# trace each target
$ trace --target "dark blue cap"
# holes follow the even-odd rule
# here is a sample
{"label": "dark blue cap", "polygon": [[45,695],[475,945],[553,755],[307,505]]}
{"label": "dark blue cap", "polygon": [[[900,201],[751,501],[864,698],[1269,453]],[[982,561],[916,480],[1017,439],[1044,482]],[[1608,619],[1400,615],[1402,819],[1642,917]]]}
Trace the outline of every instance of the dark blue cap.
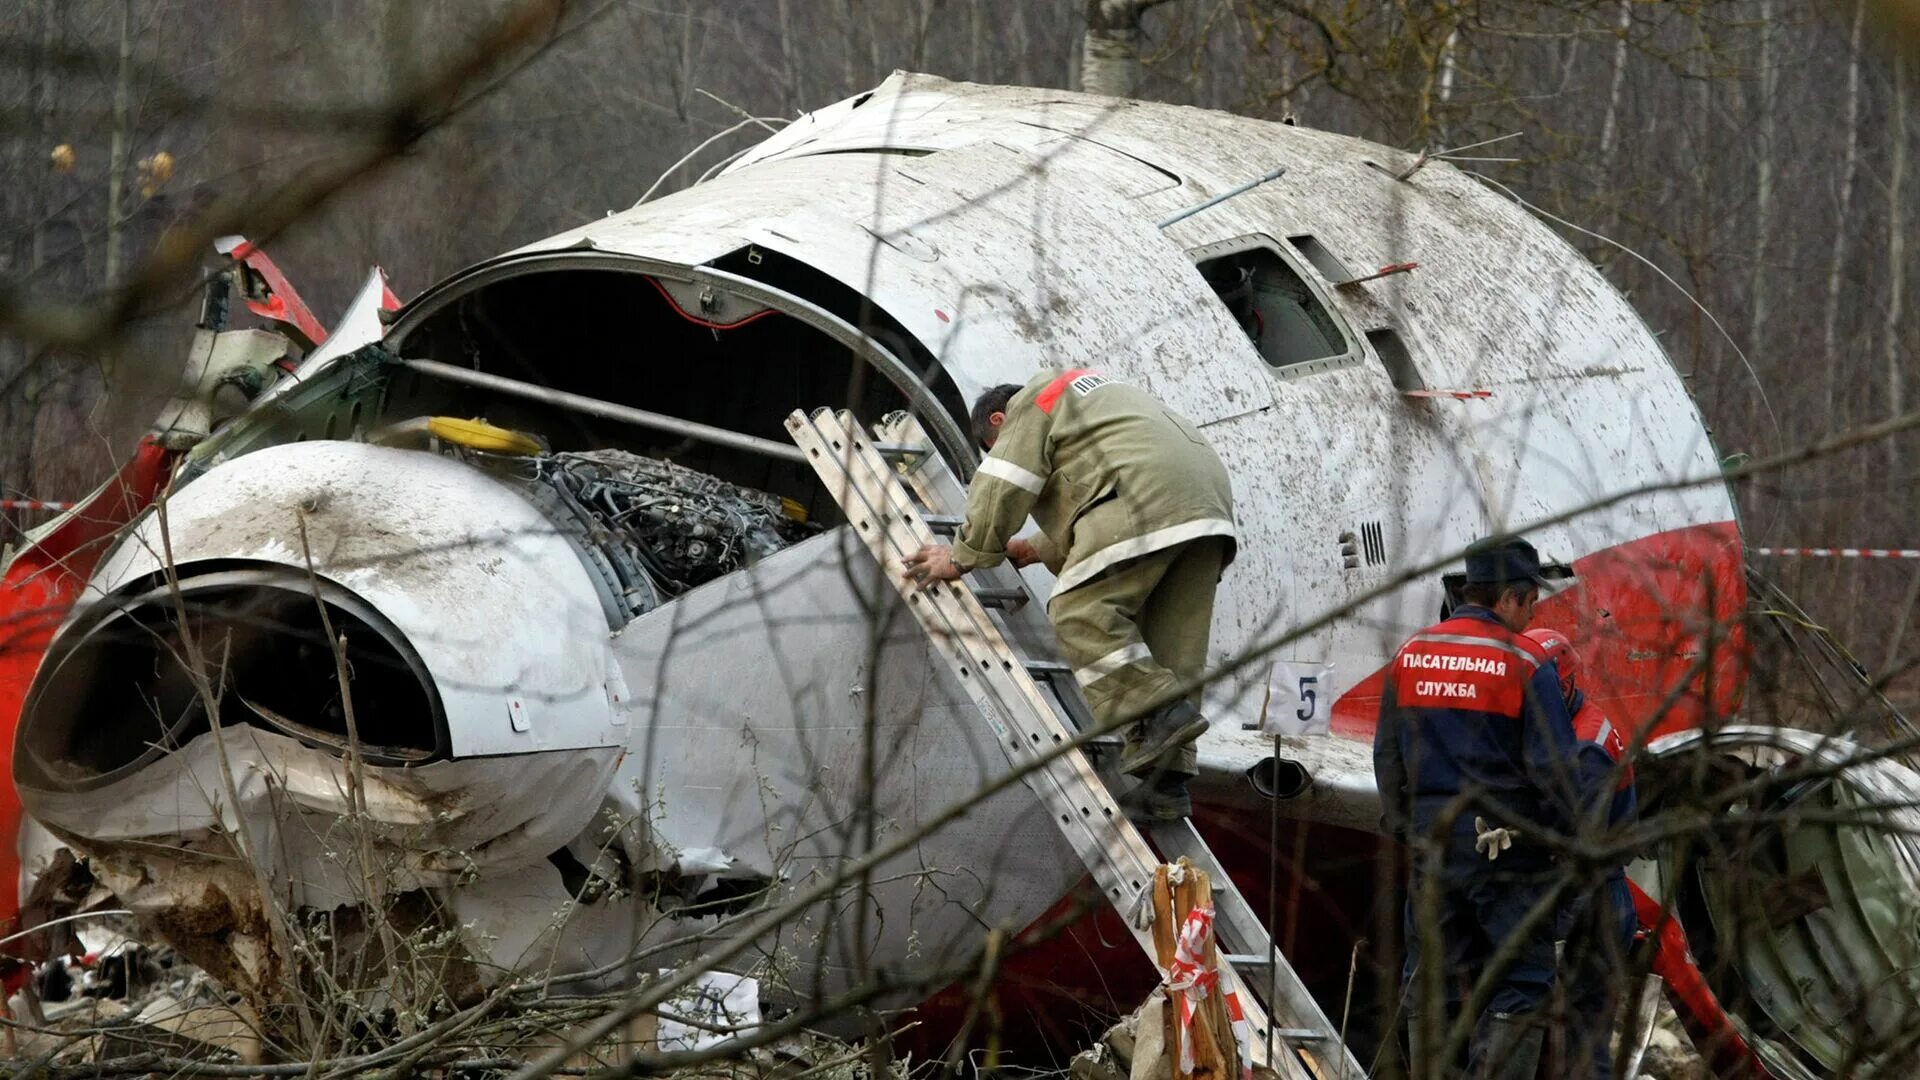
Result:
{"label": "dark blue cap", "polygon": [[1517,538],[1479,540],[1467,549],[1465,581],[1470,584],[1502,585],[1528,583],[1543,587],[1572,576],[1572,570],[1564,565],[1541,562],[1535,548],[1527,541]]}

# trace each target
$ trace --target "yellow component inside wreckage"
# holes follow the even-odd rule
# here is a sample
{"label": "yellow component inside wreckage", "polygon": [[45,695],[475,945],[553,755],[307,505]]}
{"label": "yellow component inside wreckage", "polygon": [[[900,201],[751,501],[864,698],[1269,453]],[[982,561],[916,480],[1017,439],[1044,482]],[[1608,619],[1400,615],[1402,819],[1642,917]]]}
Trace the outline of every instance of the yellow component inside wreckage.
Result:
{"label": "yellow component inside wreckage", "polygon": [[488,453],[530,455],[542,452],[542,445],[529,435],[491,424],[483,420],[438,416],[429,419],[427,426],[429,433],[436,438],[467,448]]}

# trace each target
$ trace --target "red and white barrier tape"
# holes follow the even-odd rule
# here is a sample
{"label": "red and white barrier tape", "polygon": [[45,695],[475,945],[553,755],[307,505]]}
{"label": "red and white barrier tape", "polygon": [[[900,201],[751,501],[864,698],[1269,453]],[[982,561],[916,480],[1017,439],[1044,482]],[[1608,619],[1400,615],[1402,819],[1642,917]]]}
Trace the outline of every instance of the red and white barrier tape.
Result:
{"label": "red and white barrier tape", "polygon": [[[1180,1069],[1190,1074],[1196,1065],[1192,1033],[1196,1012],[1210,991],[1219,988],[1219,973],[1206,965],[1206,947],[1212,935],[1213,909],[1209,906],[1196,906],[1188,913],[1176,942],[1175,955],[1166,976],[1165,985],[1177,1002],[1178,1024],[1181,1031]],[[1236,993],[1227,988],[1224,1000],[1234,1035],[1239,1046],[1243,1080],[1252,1077],[1250,1030]]]}
{"label": "red and white barrier tape", "polygon": [[22,499],[0,499],[0,510],[30,510],[63,511],[76,508],[79,504],[74,502],[56,502]]}
{"label": "red and white barrier tape", "polygon": [[1913,559],[1920,559],[1920,549],[1872,549],[1850,548],[1781,548],[1761,547],[1751,549],[1753,555],[1769,556]]}

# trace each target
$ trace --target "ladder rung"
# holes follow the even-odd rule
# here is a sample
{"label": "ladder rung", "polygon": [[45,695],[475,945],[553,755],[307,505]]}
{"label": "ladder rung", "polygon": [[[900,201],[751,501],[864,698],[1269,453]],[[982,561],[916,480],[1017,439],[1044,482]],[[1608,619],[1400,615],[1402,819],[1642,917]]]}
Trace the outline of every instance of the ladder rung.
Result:
{"label": "ladder rung", "polygon": [[997,608],[1016,608],[1026,603],[1028,597],[1025,589],[1015,588],[974,588],[974,596],[983,606]]}
{"label": "ladder rung", "polygon": [[[1266,986],[1272,982],[1274,965],[1271,953],[1223,953],[1219,954],[1222,962],[1231,966],[1252,984],[1257,976],[1256,985]],[[1307,1028],[1276,1028],[1272,1034],[1277,1039],[1296,1043],[1323,1041],[1331,1038],[1330,1033]]]}
{"label": "ladder rung", "polygon": [[928,526],[933,532],[944,535],[950,535],[956,532],[964,522],[964,517],[956,515],[924,514],[923,518]]}
{"label": "ladder rung", "polygon": [[1030,660],[1025,663],[1025,668],[1029,673],[1037,676],[1051,678],[1071,675],[1071,669],[1067,664],[1055,661],[1039,660]]}
{"label": "ladder rung", "polygon": [[874,442],[873,449],[883,457],[890,460],[904,459],[924,456],[930,452],[930,447],[925,444],[890,442]]}

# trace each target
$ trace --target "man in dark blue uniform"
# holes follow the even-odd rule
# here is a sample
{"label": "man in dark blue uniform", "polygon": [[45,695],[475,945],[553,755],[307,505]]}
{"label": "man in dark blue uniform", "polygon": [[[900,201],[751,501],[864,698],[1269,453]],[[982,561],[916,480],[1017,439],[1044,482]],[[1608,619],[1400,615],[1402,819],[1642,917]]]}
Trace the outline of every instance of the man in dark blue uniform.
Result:
{"label": "man in dark blue uniform", "polygon": [[[1593,1077],[1613,1077],[1612,1035],[1623,994],[1629,984],[1627,958],[1634,945],[1638,924],[1623,862],[1605,866],[1597,891],[1591,878],[1578,882],[1563,909],[1559,932],[1566,942],[1561,973],[1567,1016],[1568,1073],[1583,1059],[1590,1061]],[[1637,797],[1626,737],[1579,687],[1580,657],[1571,640],[1559,631],[1538,627],[1526,633],[1555,665],[1576,740],[1576,769],[1586,808],[1606,805],[1605,831],[1612,832],[1632,826],[1637,817]],[[1589,838],[1598,834],[1597,822],[1586,822]]]}
{"label": "man in dark blue uniform", "polygon": [[[1452,1018],[1434,1016],[1433,1004],[1457,1012],[1474,980],[1492,977],[1492,993],[1469,1041],[1469,1070],[1474,1077],[1533,1080],[1545,1038],[1537,1018],[1555,979],[1554,911],[1539,909],[1551,892],[1552,865],[1548,851],[1524,838],[1544,830],[1568,835],[1576,825],[1580,800],[1569,764],[1574,758],[1573,731],[1555,670],[1538,645],[1523,635],[1543,586],[1565,568],[1543,567],[1532,544],[1518,539],[1477,543],[1467,554],[1463,602],[1447,620],[1414,636],[1396,654],[1386,676],[1374,747],[1375,774],[1386,827],[1415,853],[1404,925],[1407,949],[1402,979],[1416,1058],[1427,1058]],[[1495,951],[1513,948],[1511,961],[1490,972]]]}

